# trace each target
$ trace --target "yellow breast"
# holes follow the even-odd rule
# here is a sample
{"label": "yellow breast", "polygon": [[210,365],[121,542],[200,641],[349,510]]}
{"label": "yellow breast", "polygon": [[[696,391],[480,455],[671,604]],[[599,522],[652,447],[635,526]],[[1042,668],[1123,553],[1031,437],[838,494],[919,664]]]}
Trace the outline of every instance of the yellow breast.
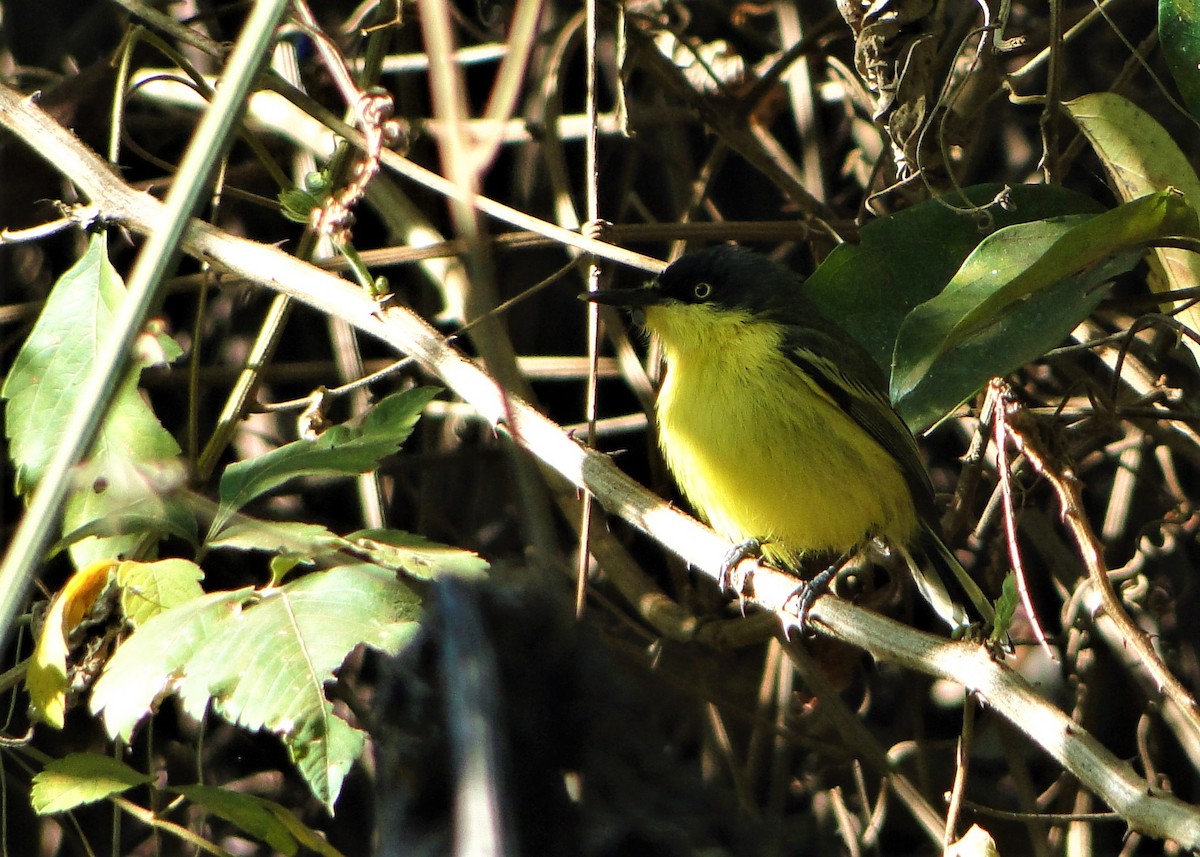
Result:
{"label": "yellow breast", "polygon": [[660,335],[666,352],[667,374],[658,399],[659,438],[666,461],[687,498],[710,524],[729,539],[760,538],[767,558],[791,565],[810,553],[848,553],[876,534],[899,546],[908,543],[918,525],[911,495],[897,462],[779,350],[783,330],[776,325],[750,324],[747,316],[696,306],[648,307],[646,325]]}

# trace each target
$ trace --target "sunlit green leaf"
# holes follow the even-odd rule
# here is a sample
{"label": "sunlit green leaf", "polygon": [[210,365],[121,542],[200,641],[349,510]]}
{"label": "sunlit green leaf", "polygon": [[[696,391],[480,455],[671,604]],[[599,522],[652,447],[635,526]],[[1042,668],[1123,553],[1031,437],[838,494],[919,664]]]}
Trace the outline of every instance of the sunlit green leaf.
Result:
{"label": "sunlit green leaf", "polygon": [[[1057,271],[1041,284],[1035,299],[1015,302],[995,323],[950,348],[943,348],[956,325],[1009,283],[1019,278],[1064,236],[1089,219],[1089,214],[1015,225],[989,236],[972,254],[940,296],[915,309],[901,329],[895,356],[897,369],[907,366],[916,383],[910,390],[891,390],[899,412],[912,425],[929,425],[993,378],[1038,357],[1061,342],[1082,319],[1088,316],[1107,292],[1102,288],[1111,277],[1134,266],[1142,254],[1138,251],[1119,254],[1078,273],[1058,278]],[[893,384],[902,376],[893,375]]]}
{"label": "sunlit green leaf", "polygon": [[1006,639],[1010,633],[1013,617],[1020,604],[1020,599],[1016,575],[1010,572],[1003,581],[1001,595],[995,603],[995,619],[994,628],[990,638],[994,641],[1000,641]]}
{"label": "sunlit green leaf", "polygon": [[[1014,349],[1003,348],[1006,338],[1028,320],[1015,321],[1015,312],[1048,295],[1063,296],[1054,289],[1067,282],[1079,288],[1079,300],[1069,314],[1054,319],[1068,330],[1089,312],[1087,294],[1094,294],[1094,285],[1132,266],[1147,243],[1168,235],[1200,233],[1195,213],[1178,194],[1164,193],[1145,197],[1094,217],[1046,222],[1042,227],[1032,224],[1012,228],[1028,241],[1008,240],[1007,234],[996,234],[983,243],[940,294],[914,310],[905,321],[897,339],[890,393],[894,402],[901,402],[925,381],[936,361],[943,359],[960,362],[955,351],[973,342],[980,347],[982,333],[993,332],[985,352],[995,359],[993,370],[982,374],[974,386],[982,384],[990,374],[1001,374],[1020,364],[1012,357],[1027,350],[1028,340],[1020,336]],[[1038,306],[1033,317],[1046,314],[1049,308]],[[970,388],[953,392],[960,397],[970,394]]]}
{"label": "sunlit green leaf", "polygon": [[127,622],[134,627],[140,626],[157,614],[189,602],[205,594],[198,582],[204,578],[203,570],[193,562],[179,558],[171,558],[155,562],[122,562],[117,569],[117,581],[120,588],[122,612]]}
{"label": "sunlit green leaf", "polygon": [[218,535],[207,542],[207,547],[257,551],[303,556],[312,559],[335,553],[346,544],[343,539],[321,525],[290,521],[275,522],[257,520],[243,517],[222,529]]}
{"label": "sunlit green leaf", "polygon": [[[897,337],[903,321],[914,308],[940,293],[978,244],[996,230],[1014,224],[1085,212],[1096,213],[1104,210],[1091,199],[1057,186],[1021,186],[983,185],[963,190],[964,200],[955,195],[922,203],[891,216],[872,221],[863,227],[859,245],[840,245],[805,283],[805,292],[827,314],[862,344],[886,372],[892,372]],[[986,207],[986,218],[960,210],[967,203]],[[962,400],[947,395],[939,416]],[[929,423],[909,423],[914,430],[924,429]],[[1010,365],[1001,354],[996,364]]]}
{"label": "sunlit green leaf", "polygon": [[[64,534],[51,550],[52,555],[91,535],[102,538],[134,536],[150,534],[177,539],[194,547],[198,544],[197,521],[183,503],[165,502],[164,497],[158,494],[144,493],[140,496],[128,496],[128,505],[110,510],[101,518],[92,520]],[[160,485],[159,481],[148,481],[142,478],[139,490]],[[144,462],[138,465],[137,472],[144,478],[148,464]],[[178,464],[177,460],[163,464]],[[167,491],[175,490],[173,485]],[[182,479],[176,484],[182,485]]]}
{"label": "sunlit green leaf", "polygon": [[162,695],[177,691],[187,712],[198,718],[210,707],[223,717],[250,730],[265,729],[281,737],[316,797],[332,809],[345,774],[362,749],[363,735],[335,715],[323,689],[355,646],[366,645],[394,654],[411,638],[420,606],[416,596],[392,573],[374,566],[356,565],[315,572],[279,588],[208,594],[150,618],[119,647],[92,691],[91,710],[102,715],[109,734],[128,740],[134,728]]}
{"label": "sunlit green leaf", "polygon": [[280,736],[316,796],[331,809],[346,773],[361,751],[363,735],[335,716],[323,690],[352,649],[361,644],[396,653],[412,635],[419,605],[414,595],[391,574],[371,566],[345,566],[311,574],[276,590],[266,592],[260,602],[226,617],[185,665],[179,692],[186,711],[200,717],[211,700],[215,712],[249,730],[265,729]]}
{"label": "sunlit green leaf", "polygon": [[152,711],[157,700],[172,689],[192,655],[205,644],[225,620],[255,595],[252,586],[233,591],[207,594],[150,618],[119,646],[93,688],[89,706],[92,713],[102,715],[108,734],[128,742],[136,725]]}
{"label": "sunlit green leaf", "polygon": [[[1168,132],[1149,114],[1115,93],[1095,93],[1064,103],[1063,107],[1084,133],[1109,176],[1110,183],[1123,201],[1130,201],[1156,191],[1175,190],[1183,194],[1193,208],[1200,204],[1200,181],[1191,162]],[[1193,288],[1200,279],[1200,254],[1179,248],[1154,247],[1150,256],[1152,274],[1147,280],[1152,291],[1159,292]],[[1163,305],[1163,311],[1176,310],[1178,320],[1200,332],[1200,307],[1185,298]],[[1200,344],[1185,336],[1183,342],[1200,364]],[[1193,65],[1189,78],[1195,83],[1198,73]]]}
{"label": "sunlit green leaf", "polygon": [[427,540],[416,534],[395,530],[363,530],[346,536],[347,540],[365,548],[373,559],[386,567],[402,569],[407,574],[422,579],[432,579],[444,573],[471,578],[480,577],[487,573],[488,562],[471,552]]}
{"label": "sunlit green leaf", "polygon": [[[108,259],[103,235],[93,235],[84,256],[58,280],[3,384],[0,395],[9,400],[5,413],[5,429],[17,475],[17,490],[26,494],[38,482],[64,432],[81,387],[91,371],[125,293],[124,285]],[[140,490],[137,463],[175,459],[181,450],[171,435],[164,430],[136,387],[139,363],[120,386],[91,452],[90,462],[84,469],[88,484],[73,493],[64,512],[63,532],[71,532],[154,495]],[[78,568],[94,561],[130,553],[142,545],[148,533],[88,538],[71,545],[72,558]],[[159,501],[155,516],[165,519],[167,501]]]}
{"label": "sunlit green leaf", "polygon": [[360,426],[341,425],[328,429],[315,440],[300,440],[249,460],[230,465],[222,476],[219,491],[221,506],[209,531],[212,536],[217,535],[235,512],[258,496],[298,477],[320,475],[356,475],[374,469],[383,458],[395,453],[411,433],[424,407],[440,390],[424,386],[392,395],[380,401],[367,413]]}
{"label": "sunlit green leaf", "polygon": [[75,753],[51,762],[41,771],[34,776],[30,799],[34,811],[42,815],[64,812],[120,793],[135,786],[153,782],[152,776],[140,773],[123,762],[108,756],[88,753]]}
{"label": "sunlit green leaf", "polygon": [[305,190],[295,188],[279,192],[277,197],[281,207],[282,212],[286,218],[294,222],[308,224],[312,210],[319,207],[322,201],[315,195]]}

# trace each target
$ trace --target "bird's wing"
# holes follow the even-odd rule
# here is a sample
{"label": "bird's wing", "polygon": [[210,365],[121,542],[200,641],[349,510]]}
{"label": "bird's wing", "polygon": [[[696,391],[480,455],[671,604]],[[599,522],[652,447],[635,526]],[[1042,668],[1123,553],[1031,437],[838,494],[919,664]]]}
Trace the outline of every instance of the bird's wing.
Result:
{"label": "bird's wing", "polygon": [[933,499],[933,488],[912,434],[891,405],[884,391],[882,373],[875,361],[846,334],[836,331],[831,333],[808,326],[789,325],[783,344],[787,356],[798,368],[815,381],[846,414],[897,460],[912,494],[918,513],[930,523],[936,522]]}

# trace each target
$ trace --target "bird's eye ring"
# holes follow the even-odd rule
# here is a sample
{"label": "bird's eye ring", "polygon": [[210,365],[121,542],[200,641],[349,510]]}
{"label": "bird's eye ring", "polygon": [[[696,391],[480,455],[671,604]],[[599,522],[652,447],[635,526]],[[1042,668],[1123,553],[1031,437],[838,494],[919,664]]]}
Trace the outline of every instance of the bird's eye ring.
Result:
{"label": "bird's eye ring", "polygon": [[699,300],[704,300],[710,297],[713,291],[711,284],[704,282],[702,282],[695,285],[693,291],[695,298]]}

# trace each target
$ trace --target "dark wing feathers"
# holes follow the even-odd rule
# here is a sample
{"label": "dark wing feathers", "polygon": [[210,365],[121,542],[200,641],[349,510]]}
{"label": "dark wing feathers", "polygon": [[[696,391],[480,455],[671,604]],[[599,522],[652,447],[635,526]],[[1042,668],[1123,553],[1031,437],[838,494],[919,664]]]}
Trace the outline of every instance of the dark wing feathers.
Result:
{"label": "dark wing feathers", "polygon": [[872,358],[849,337],[831,324],[829,331],[805,325],[788,325],[783,345],[790,360],[816,382],[849,417],[896,459],[912,494],[919,515],[938,530],[931,483],[912,434],[892,407],[884,392],[882,372]]}

